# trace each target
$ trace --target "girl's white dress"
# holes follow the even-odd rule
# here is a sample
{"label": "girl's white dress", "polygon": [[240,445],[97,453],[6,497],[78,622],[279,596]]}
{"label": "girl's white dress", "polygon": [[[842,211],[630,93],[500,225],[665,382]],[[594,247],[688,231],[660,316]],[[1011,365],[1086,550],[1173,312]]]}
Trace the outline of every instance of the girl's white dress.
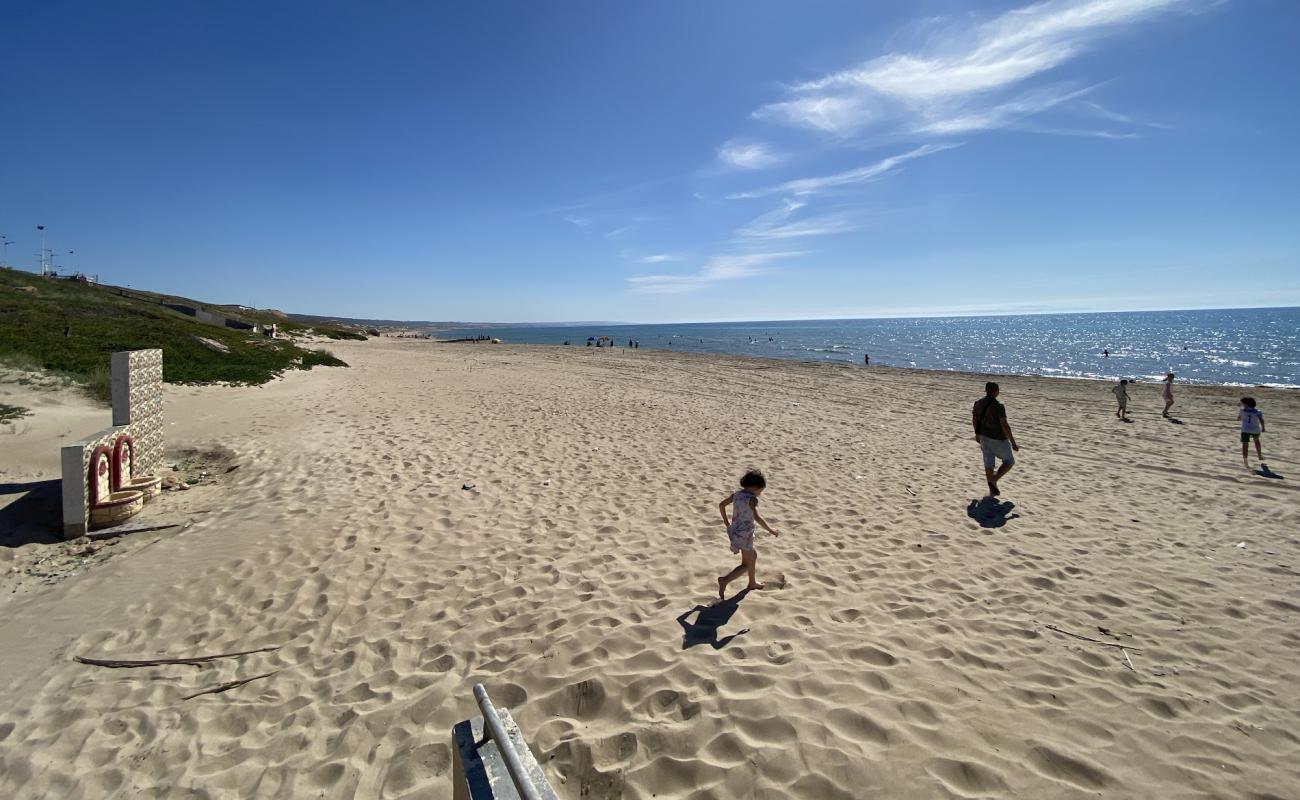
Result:
{"label": "girl's white dress", "polygon": [[743,550],[750,551],[754,550],[754,538],[755,532],[754,509],[758,498],[749,491],[743,489],[733,493],[733,516],[728,531],[732,553],[738,553]]}

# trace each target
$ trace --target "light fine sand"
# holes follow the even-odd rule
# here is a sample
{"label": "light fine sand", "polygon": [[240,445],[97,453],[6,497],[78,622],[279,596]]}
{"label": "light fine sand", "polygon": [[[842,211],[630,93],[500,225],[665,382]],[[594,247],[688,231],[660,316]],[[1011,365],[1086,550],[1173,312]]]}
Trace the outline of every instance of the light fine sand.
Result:
{"label": "light fine sand", "polygon": [[[1,548],[8,576],[0,618],[0,797],[448,798],[452,725],[476,713],[470,687],[480,681],[517,719],[562,798],[1298,798],[1300,786],[1300,393],[1254,390],[1266,415],[1266,478],[1242,468],[1235,415],[1240,389],[1178,387],[1177,424],[1159,419],[1159,387],[1138,385],[1129,424],[1118,422],[1106,383],[1002,377],[1003,397],[1022,448],[998,508],[969,508],[985,489],[969,408],[982,393],[983,376],[607,350],[388,341],[330,345],[352,367],[296,373],[263,388],[167,387],[168,447],[228,452],[220,484],[163,496],[142,519],[188,526],[124,538],[116,554],[49,585],[27,577],[32,556],[66,544]],[[762,467],[770,482],[759,508],[782,537],[758,536],[759,572],[770,588],[712,609],[716,577],[735,565],[716,507],[747,467]],[[58,445],[107,425],[107,413],[51,405],[0,437],[5,505],[25,484],[56,477]],[[201,665],[112,670],[73,662],[74,654],[128,659],[209,654],[277,646],[276,650]],[[181,699],[210,686],[269,673],[229,692]]]}

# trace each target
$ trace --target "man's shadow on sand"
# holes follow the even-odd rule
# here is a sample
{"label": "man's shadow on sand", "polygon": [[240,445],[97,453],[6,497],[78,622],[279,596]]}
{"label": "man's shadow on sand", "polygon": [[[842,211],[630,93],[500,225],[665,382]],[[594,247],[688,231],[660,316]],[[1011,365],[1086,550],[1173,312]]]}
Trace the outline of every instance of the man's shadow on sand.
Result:
{"label": "man's shadow on sand", "polygon": [[[744,589],[733,596],[709,606],[698,605],[679,616],[677,620],[683,629],[683,638],[682,649],[684,650],[696,645],[708,644],[716,650],[721,649],[731,642],[736,637],[749,632],[748,627],[719,639],[718,635],[719,629],[729,621],[739,608],[739,604],[750,590]],[[695,623],[688,622],[688,616],[698,612]]]}
{"label": "man's shadow on sand", "polygon": [[984,528],[996,528],[1004,526],[1008,520],[1018,518],[1020,514],[1012,513],[1016,505],[1009,501],[1001,501],[992,497],[985,497],[978,500],[971,500],[967,508],[967,513],[969,517],[975,520]]}

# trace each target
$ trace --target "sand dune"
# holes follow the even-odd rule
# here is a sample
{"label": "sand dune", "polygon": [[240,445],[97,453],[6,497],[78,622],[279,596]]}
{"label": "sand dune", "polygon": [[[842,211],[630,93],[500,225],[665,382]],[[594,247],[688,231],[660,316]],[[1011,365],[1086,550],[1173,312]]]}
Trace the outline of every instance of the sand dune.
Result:
{"label": "sand dune", "polygon": [[[982,377],[621,351],[367,341],[334,347],[354,368],[294,373],[266,388],[168,388],[169,445],[230,448],[241,467],[218,488],[168,497],[150,514],[194,523],[58,584],[0,599],[0,795],[16,797],[447,797],[452,724],[474,713],[470,685],[480,680],[520,723],[560,796],[574,798],[1295,798],[1300,785],[1300,395],[1256,389],[1267,418],[1266,456],[1278,479],[1242,469],[1233,420],[1238,389],[1180,388],[1176,425],[1160,419],[1157,389],[1138,386],[1131,425],[1115,420],[1105,384],[1003,377],[1003,395],[1023,449],[999,507],[976,504],[984,485],[968,416]],[[715,507],[749,465],[768,472],[763,511],[783,537],[759,539],[759,573],[775,585],[713,609],[714,578],[734,564]],[[205,664],[115,671],[72,662],[74,654],[132,659],[273,647],[277,650]],[[180,699],[208,686],[269,673],[230,692]],[[1130,669],[1120,649],[1054,632],[1049,626],[1132,648]]]}

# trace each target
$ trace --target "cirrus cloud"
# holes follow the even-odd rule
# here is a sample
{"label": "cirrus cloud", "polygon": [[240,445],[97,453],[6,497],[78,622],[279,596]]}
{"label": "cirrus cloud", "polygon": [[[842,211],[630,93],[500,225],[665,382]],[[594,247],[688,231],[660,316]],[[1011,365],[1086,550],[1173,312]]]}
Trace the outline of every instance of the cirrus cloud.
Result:
{"label": "cirrus cloud", "polygon": [[719,160],[731,167],[746,170],[764,169],[780,163],[783,159],[770,145],[759,142],[747,142],[731,140],[719,147],[717,153]]}
{"label": "cirrus cloud", "polygon": [[715,256],[697,271],[693,273],[670,275],[654,275],[631,277],[626,279],[635,292],[649,294],[676,294],[696,291],[721,282],[739,280],[765,274],[771,270],[770,264],[775,261],[805,254],[803,252],[734,253]]}
{"label": "cirrus cloud", "polygon": [[[871,127],[887,126],[900,133],[941,134],[958,129],[973,130],[972,121],[979,120],[980,131],[1008,125],[1021,117],[1009,112],[1016,107],[1037,107],[1026,113],[1037,113],[1074,97],[1078,90],[1072,87],[1040,88],[1032,95],[1008,99],[1006,93],[1081,56],[1102,38],[1180,6],[1189,6],[1194,0],[1049,0],[1006,12],[974,28],[954,27],[935,39],[921,52],[884,54],[847,69],[793,85],[785,98],[759,107],[752,116],[825,133],[847,136]],[[1119,123],[1125,116],[1116,114],[1109,119]]]}

